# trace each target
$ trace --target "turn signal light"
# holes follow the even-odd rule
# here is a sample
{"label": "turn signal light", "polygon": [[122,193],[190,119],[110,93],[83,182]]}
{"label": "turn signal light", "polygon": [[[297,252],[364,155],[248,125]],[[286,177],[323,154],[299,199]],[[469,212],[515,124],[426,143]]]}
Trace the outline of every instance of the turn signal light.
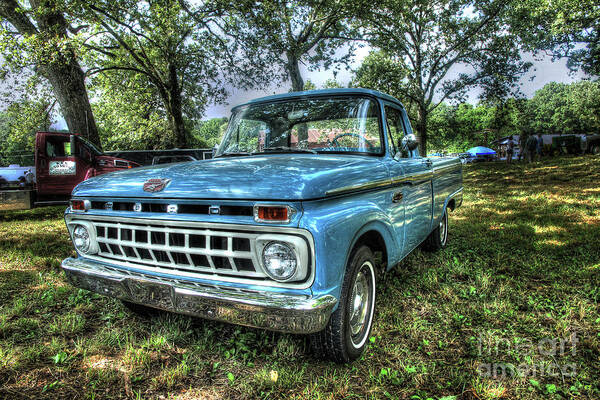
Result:
{"label": "turn signal light", "polygon": [[89,200],[71,200],[70,205],[72,211],[85,211],[89,209],[90,207]]}
{"label": "turn signal light", "polygon": [[288,212],[287,207],[273,207],[259,206],[258,213],[259,219],[265,220],[278,221],[284,221],[288,219]]}
{"label": "turn signal light", "polygon": [[256,222],[281,222],[285,223],[289,222],[294,211],[292,207],[286,206],[257,205],[254,208],[254,214]]}

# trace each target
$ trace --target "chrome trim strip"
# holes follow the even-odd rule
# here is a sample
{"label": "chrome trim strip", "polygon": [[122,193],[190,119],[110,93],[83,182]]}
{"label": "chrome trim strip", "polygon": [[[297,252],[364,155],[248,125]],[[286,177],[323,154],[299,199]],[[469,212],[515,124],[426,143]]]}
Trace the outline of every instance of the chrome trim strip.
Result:
{"label": "chrome trim strip", "polygon": [[433,174],[431,170],[426,170],[420,171],[404,175],[392,177],[392,184],[395,186],[400,184],[420,182],[429,180],[433,178]]}
{"label": "chrome trim strip", "polygon": [[329,190],[325,194],[326,196],[330,196],[344,194],[351,192],[358,191],[368,190],[373,189],[389,186],[391,182],[389,178],[384,178],[386,179],[381,179],[374,181],[359,184],[351,185]]}
{"label": "chrome trim strip", "polygon": [[[131,243],[117,239],[102,238],[102,242],[119,246],[123,255],[116,255],[119,259],[110,257],[86,254],[86,258],[111,265],[115,265],[148,273],[157,273],[206,280],[295,289],[306,289],[312,285],[315,275],[315,248],[313,236],[307,230],[287,227],[244,225],[168,220],[159,220],[148,218],[111,217],[87,214],[65,214],[65,220],[68,226],[79,220],[97,222],[103,225],[119,226],[126,229],[131,229],[129,225],[136,224],[140,226],[132,229],[146,230],[149,225],[154,226],[153,230],[165,232],[165,245],[151,244],[150,235],[147,244],[139,243]],[[208,241],[211,233],[225,237],[233,235],[233,231],[241,231],[237,237],[254,239],[264,233],[300,236],[307,241],[310,263],[308,267],[308,277],[302,282],[278,282],[271,279],[262,270],[254,272],[218,270],[214,265],[211,257],[207,257],[210,267],[201,269],[192,264],[187,268],[156,260],[154,253],[150,252],[153,260],[143,260],[125,255],[122,246],[145,248],[150,247],[154,250],[170,251],[185,254],[189,261],[189,254],[197,254],[230,258],[238,256],[245,258],[250,255],[256,268],[262,269],[262,264],[254,252],[255,246],[251,243],[251,252],[232,252],[225,250],[211,250],[207,247],[194,250],[179,246],[168,246],[168,232],[179,233],[192,233],[206,236]],[[197,228],[204,229],[195,231],[185,228]]]}
{"label": "chrome trim strip", "polygon": [[441,167],[437,168],[434,167],[434,175],[438,175],[444,173],[448,173],[453,172],[456,170],[462,169],[462,165],[463,164],[459,163],[457,164],[445,165]]}
{"label": "chrome trim strip", "polygon": [[168,311],[236,324],[282,332],[304,334],[318,332],[325,328],[331,313],[337,302],[336,298],[330,295],[319,297],[290,295],[242,290],[230,290],[216,286],[190,284],[176,280],[159,279],[150,275],[139,274],[135,275],[109,268],[100,263],[82,259],[66,258],[61,265],[71,283],[75,286],[112,297]]}
{"label": "chrome trim strip", "polygon": [[390,187],[391,187],[407,183],[415,183],[430,180],[434,177],[434,173],[430,170],[425,170],[403,175],[390,178],[392,179],[387,178],[365,183],[347,186],[330,190],[325,193],[326,196],[346,194],[353,192]]}

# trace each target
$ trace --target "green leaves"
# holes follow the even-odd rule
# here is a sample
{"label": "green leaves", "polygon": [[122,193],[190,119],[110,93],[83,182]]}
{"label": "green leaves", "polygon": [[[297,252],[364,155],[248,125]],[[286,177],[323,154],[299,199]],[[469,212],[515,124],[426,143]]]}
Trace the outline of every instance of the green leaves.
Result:
{"label": "green leaves", "polygon": [[68,356],[64,351],[60,351],[52,357],[54,364],[63,364],[66,360]]}
{"label": "green leaves", "polygon": [[234,373],[228,372],[227,374],[227,378],[230,384],[233,384],[235,380],[235,378],[233,374]]}
{"label": "green leaves", "polygon": [[555,1],[543,0],[527,0],[512,3],[512,29],[518,32],[528,49],[550,51],[555,58],[567,57],[567,66],[573,70],[582,70],[589,75],[600,76],[600,59],[598,51],[598,42],[600,23],[600,10],[597,0],[559,0]]}
{"label": "green leaves", "polygon": [[249,1],[224,2],[226,8],[230,10],[233,20],[229,22],[230,29],[241,44],[241,48],[264,66],[263,72],[271,73],[271,79],[291,80],[293,91],[303,90],[304,84],[300,71],[300,64],[305,64],[311,71],[321,68],[337,70],[348,65],[354,52],[355,46],[351,39],[363,39],[359,27],[354,24],[355,18],[360,16],[365,7],[365,2],[344,0],[333,2],[305,1],[287,1],[257,2]]}
{"label": "green leaves", "polygon": [[[372,88],[387,92],[399,98],[406,106],[420,138],[422,154],[426,149],[428,117],[443,101],[450,100],[460,101],[465,99],[467,92],[476,87],[482,89],[482,98],[503,98],[516,91],[519,77],[531,66],[521,60],[517,37],[509,31],[506,19],[507,7],[504,1],[475,2],[470,0],[418,1],[408,3],[387,0],[365,17],[369,22],[366,32],[371,44],[382,51],[371,55],[359,69],[354,85]],[[458,69],[465,71],[458,74],[449,72]]]}
{"label": "green leaves", "polygon": [[582,81],[570,84],[565,84],[552,82],[546,85],[540,90],[536,92],[534,96],[527,104],[527,116],[529,120],[529,129],[533,132],[539,132],[559,134],[592,133],[600,130],[600,83],[589,81]]}

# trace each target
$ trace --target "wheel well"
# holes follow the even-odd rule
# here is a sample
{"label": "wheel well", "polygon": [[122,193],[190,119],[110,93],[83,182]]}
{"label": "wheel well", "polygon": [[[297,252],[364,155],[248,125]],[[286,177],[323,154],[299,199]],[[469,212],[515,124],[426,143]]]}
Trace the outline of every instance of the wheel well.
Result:
{"label": "wheel well", "polygon": [[380,260],[380,264],[384,269],[387,265],[388,258],[386,245],[383,237],[380,233],[374,230],[371,230],[361,235],[359,239],[355,243],[353,250],[357,248],[362,245],[367,245],[375,255],[378,260],[380,256],[376,253],[381,253]]}
{"label": "wheel well", "polygon": [[448,208],[452,211],[454,211],[455,207],[455,199],[452,199],[448,202],[447,207]]}

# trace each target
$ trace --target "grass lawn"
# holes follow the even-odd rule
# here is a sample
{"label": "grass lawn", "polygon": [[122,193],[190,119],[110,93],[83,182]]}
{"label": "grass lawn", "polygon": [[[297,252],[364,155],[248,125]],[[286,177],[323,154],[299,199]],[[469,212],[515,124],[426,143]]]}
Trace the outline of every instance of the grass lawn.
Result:
{"label": "grass lawn", "polygon": [[379,279],[377,309],[370,347],[361,360],[347,366],[316,360],[305,337],[268,332],[164,313],[147,320],[132,314],[117,301],[68,286],[59,267],[60,261],[73,252],[62,218],[62,207],[0,214],[0,398],[174,398],[189,399],[314,398],[485,399],[508,398],[600,398],[600,157],[579,157],[545,161],[527,166],[498,164],[468,166],[465,171],[465,204],[450,217],[450,242],[446,250],[433,254],[416,251],[396,269]]}

